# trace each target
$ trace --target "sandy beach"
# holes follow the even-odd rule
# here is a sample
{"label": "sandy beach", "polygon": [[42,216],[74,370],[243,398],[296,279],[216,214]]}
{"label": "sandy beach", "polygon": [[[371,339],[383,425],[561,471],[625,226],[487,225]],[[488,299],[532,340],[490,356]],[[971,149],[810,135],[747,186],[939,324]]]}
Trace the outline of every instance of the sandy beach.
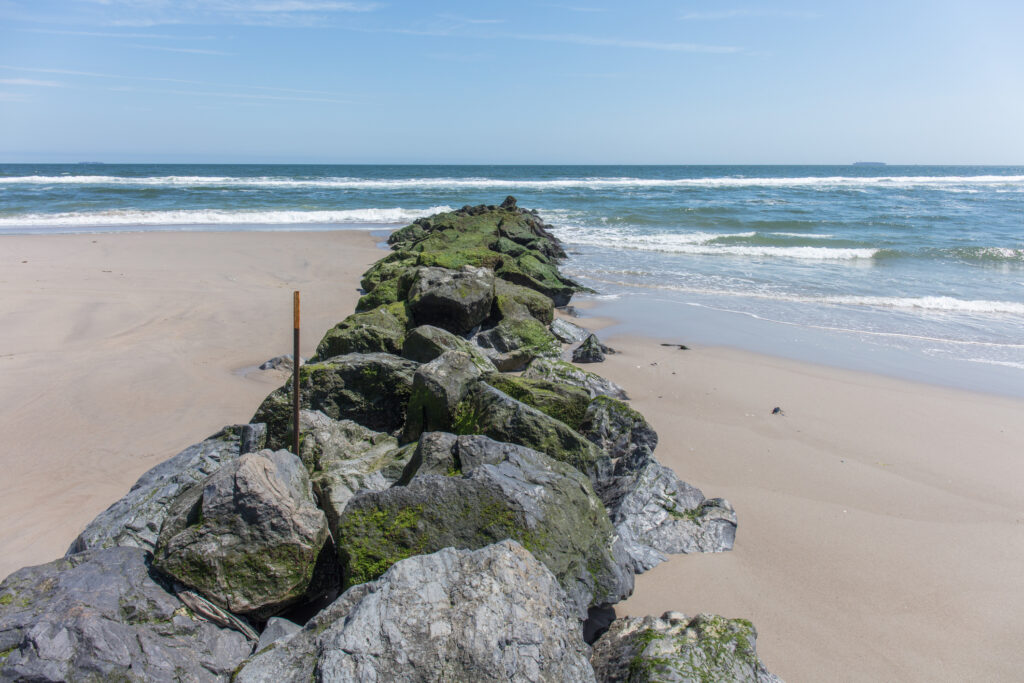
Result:
{"label": "sandy beach", "polygon": [[[751,619],[759,630],[758,652],[770,669],[786,680],[1016,680],[1024,664],[1019,615],[1024,609],[1024,402],[917,384],[719,348],[673,349],[648,338],[612,338],[620,353],[592,369],[622,384],[661,437],[657,457],[711,497],[727,497],[740,515],[736,548],[728,554],[676,557],[637,579],[636,594],[616,609],[620,615],[712,612]],[[0,574],[57,558],[89,519],[120,497],[143,471],[223,426],[246,420],[283,375],[252,370],[253,365],[291,349],[291,290],[303,290],[304,354],[309,355],[325,330],[351,312],[357,297],[357,275],[382,254],[367,231],[330,232],[158,233],[1,237],[0,247],[0,430],[7,439],[0,457],[5,474],[0,506]]]}
{"label": "sandy beach", "polygon": [[253,366],[292,349],[292,290],[302,290],[303,326],[302,351],[308,358],[325,331],[352,311],[358,296],[358,277],[381,253],[369,231],[343,230],[324,232],[168,232],[0,237],[0,432],[5,436],[0,461],[4,473],[0,499],[0,575],[58,558],[88,521],[124,494],[142,472],[228,424],[248,421],[264,396],[283,382],[282,373],[257,371]]}
{"label": "sandy beach", "polygon": [[[710,497],[726,497],[737,510],[739,522],[735,550],[724,554],[677,556],[637,579],[634,597],[616,607],[619,615],[659,614],[667,609],[749,618],[759,630],[758,652],[773,672],[789,681],[1018,681],[1024,662],[1020,615],[1024,607],[1024,401],[940,388],[720,348],[673,349],[650,339],[612,339],[611,344],[622,352],[594,369],[627,387],[633,402],[659,432],[658,459]],[[777,405],[785,415],[771,414]]]}

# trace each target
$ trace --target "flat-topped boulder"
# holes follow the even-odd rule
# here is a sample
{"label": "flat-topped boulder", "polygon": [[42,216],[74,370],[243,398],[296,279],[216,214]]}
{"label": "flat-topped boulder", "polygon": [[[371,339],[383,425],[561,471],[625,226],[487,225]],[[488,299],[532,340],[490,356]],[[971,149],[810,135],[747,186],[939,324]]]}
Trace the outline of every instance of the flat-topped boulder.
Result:
{"label": "flat-topped boulder", "polygon": [[357,681],[496,681],[569,683],[594,681],[587,645],[582,640],[579,618],[552,573],[520,545],[510,540],[474,550],[448,548],[398,562],[377,580],[355,586],[310,621],[301,631],[275,642],[275,646],[257,654],[241,667],[235,679],[238,683],[268,683],[286,680]]}
{"label": "flat-topped boulder", "polygon": [[195,589],[217,605],[233,613],[266,618],[303,598],[311,582],[319,554],[328,536],[327,522],[324,514],[315,504],[307,471],[298,457],[286,451],[263,451],[242,456],[179,496],[171,505],[154,553],[154,567]]}

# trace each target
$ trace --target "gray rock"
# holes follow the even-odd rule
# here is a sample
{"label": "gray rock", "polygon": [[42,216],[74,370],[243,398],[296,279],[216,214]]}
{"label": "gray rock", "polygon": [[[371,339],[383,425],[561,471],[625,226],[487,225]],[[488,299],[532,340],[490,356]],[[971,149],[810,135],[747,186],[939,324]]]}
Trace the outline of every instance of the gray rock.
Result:
{"label": "gray rock", "polygon": [[572,353],[572,361],[578,363],[593,363],[602,362],[605,360],[604,349],[595,334],[590,334]]}
{"label": "gray rock", "polygon": [[407,485],[415,475],[437,474],[446,476],[459,472],[459,462],[457,454],[457,444],[459,437],[453,434],[444,432],[424,432],[420,436],[412,455],[404,470],[402,475],[397,484],[401,486]]}
{"label": "gray rock", "polygon": [[[622,401],[604,396],[597,396],[589,403],[578,431],[604,451],[614,462],[623,458],[635,459],[638,451],[653,452],[658,442],[658,435],[643,416]],[[643,454],[641,460],[647,457]]]}
{"label": "gray rock", "polygon": [[286,619],[278,617],[272,617],[267,622],[263,631],[260,635],[255,652],[261,652],[271,644],[277,641],[301,630],[300,625]]}
{"label": "gray rock", "polygon": [[[616,603],[632,592],[633,578],[629,559],[613,531],[606,512],[586,478],[576,470],[531,449],[478,437],[470,444],[459,444],[457,466],[460,476],[415,475],[408,486],[397,486],[383,492],[360,494],[351,500],[339,523],[336,537],[347,586],[375,579],[394,561],[414,554],[433,552],[445,547],[478,548],[509,538],[519,541],[554,573],[583,618],[589,607]],[[468,458],[462,458],[464,445]]]}
{"label": "gray rock", "polygon": [[595,483],[605,479],[613,473],[611,459],[585,438],[562,422],[522,402],[483,382],[479,382],[471,388],[457,408],[453,431],[460,434],[480,434],[499,441],[522,445],[539,451],[557,460],[571,465],[591,478]]}
{"label": "gray rock", "polygon": [[768,671],[756,653],[756,630],[750,622],[742,619],[727,619],[716,615],[702,614],[690,619],[680,613],[666,612],[662,617],[624,618],[615,621],[604,635],[595,643],[591,660],[598,681],[696,683],[707,681],[736,681],[750,683],[781,683],[780,679]]}
{"label": "gray rock", "polygon": [[456,271],[437,267],[423,267],[418,270],[408,294],[408,303],[417,325],[429,324],[445,329],[455,334],[465,334],[481,323],[490,313],[494,295],[494,273],[490,269],[465,266]]}
{"label": "gray rock", "polygon": [[364,490],[380,491],[388,488],[398,480],[412,455],[412,447],[401,448],[396,438],[381,432],[376,432],[349,420],[335,420],[318,411],[300,411],[301,447],[303,462],[310,473],[314,491],[320,506],[326,514],[332,529],[348,502],[357,491]]}
{"label": "gray rock", "polygon": [[156,568],[199,592],[217,605],[233,613],[266,618],[303,598],[312,579],[318,556],[328,536],[327,523],[323,512],[314,503],[308,474],[300,459],[287,451],[266,451],[244,455],[182,494],[172,503],[157,543],[153,563]]}
{"label": "gray rock", "polygon": [[550,358],[538,358],[532,361],[522,376],[533,379],[540,379],[571,384],[587,390],[591,397],[602,395],[624,400],[628,400],[628,396],[623,388],[611,381],[567,362]]}
{"label": "gray rock", "polygon": [[452,428],[457,407],[472,386],[478,381],[482,374],[479,368],[470,356],[459,351],[447,351],[436,359],[419,367],[415,374],[407,412],[407,418],[403,437],[406,442],[416,440],[423,431],[447,431]]}
{"label": "gray rock", "polygon": [[479,346],[495,366],[503,372],[522,370],[535,357],[557,357],[561,352],[561,346],[545,325],[526,313],[520,315],[504,317],[493,327],[479,332],[473,339],[474,343]]}
{"label": "gray rock", "polygon": [[262,448],[266,439],[266,427],[262,424],[229,426],[200,443],[191,446],[169,459],[157,465],[142,475],[127,494],[95,518],[72,543],[67,555],[90,549],[118,546],[133,546],[152,551],[170,503],[185,489],[215,472],[223,465],[234,460],[241,454]]}
{"label": "gray rock", "polygon": [[483,372],[492,372],[496,369],[489,359],[481,352],[480,348],[461,338],[443,329],[429,325],[422,325],[411,330],[406,336],[402,349],[402,356],[420,363],[428,363],[447,351],[460,351],[470,356],[477,367]]}
{"label": "gray rock", "polygon": [[251,653],[252,645],[240,632],[219,627],[196,616],[180,600],[153,580],[147,562],[148,553],[140,548],[120,547],[83,552],[39,566],[24,568],[10,575],[0,586],[0,681],[78,681],[105,680],[148,681],[166,680],[197,681],[227,681],[235,667]]}
{"label": "gray rock", "polygon": [[679,479],[672,470],[657,463],[650,455],[644,464],[633,471],[624,471],[620,464],[613,479],[598,491],[609,512],[610,518],[632,560],[634,573],[643,573],[666,559],[666,554],[728,551],[733,547],[737,523],[736,515],[731,505],[723,499],[705,499],[701,491]]}
{"label": "gray rock", "polygon": [[[293,358],[291,354],[285,354],[283,355],[276,356],[266,361],[259,366],[259,370],[292,370],[294,366]],[[300,366],[305,362],[300,356]]]}
{"label": "gray rock", "polygon": [[[323,362],[306,364],[300,372],[300,387],[301,407],[322,412],[334,419],[349,419],[374,430],[395,433],[402,428],[414,373],[419,364],[413,361],[384,353],[338,355]],[[267,423],[267,448],[292,448],[292,383],[288,382],[267,397],[259,407],[252,421]]]}
{"label": "gray rock", "polygon": [[283,680],[350,681],[498,681],[570,683],[594,680],[587,647],[581,637],[580,622],[550,571],[516,542],[505,541],[476,551],[449,549],[396,562],[379,580],[354,587],[309,622],[303,630],[250,659],[238,672],[237,683],[276,683]]}
{"label": "gray rock", "polygon": [[551,324],[550,328],[552,333],[563,343],[570,344],[581,342],[588,337],[591,333],[587,330],[569,321],[557,317]]}

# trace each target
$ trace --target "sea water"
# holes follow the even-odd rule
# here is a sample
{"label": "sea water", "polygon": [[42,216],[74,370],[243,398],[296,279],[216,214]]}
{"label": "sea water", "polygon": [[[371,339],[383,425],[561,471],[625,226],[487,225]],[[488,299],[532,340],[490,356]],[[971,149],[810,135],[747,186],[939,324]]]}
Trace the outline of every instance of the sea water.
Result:
{"label": "sea water", "polygon": [[95,232],[125,230],[325,229],[402,225],[418,217],[468,204],[496,204],[512,193],[523,207],[537,208],[570,252],[564,271],[599,292],[600,310],[622,320],[621,329],[683,342],[727,345],[987,391],[1024,395],[1024,167],[880,166],[435,166],[73,165],[0,165],[0,251],[3,233]]}

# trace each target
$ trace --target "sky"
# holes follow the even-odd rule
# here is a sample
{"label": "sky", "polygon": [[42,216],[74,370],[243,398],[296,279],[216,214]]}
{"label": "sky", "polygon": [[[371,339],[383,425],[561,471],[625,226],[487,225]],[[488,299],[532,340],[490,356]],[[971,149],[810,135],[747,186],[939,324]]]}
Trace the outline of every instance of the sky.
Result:
{"label": "sky", "polygon": [[509,2],[262,0],[0,0],[0,162],[371,163],[846,164],[860,159],[913,164],[1024,164],[1024,3],[1018,0],[809,2],[733,0]]}

